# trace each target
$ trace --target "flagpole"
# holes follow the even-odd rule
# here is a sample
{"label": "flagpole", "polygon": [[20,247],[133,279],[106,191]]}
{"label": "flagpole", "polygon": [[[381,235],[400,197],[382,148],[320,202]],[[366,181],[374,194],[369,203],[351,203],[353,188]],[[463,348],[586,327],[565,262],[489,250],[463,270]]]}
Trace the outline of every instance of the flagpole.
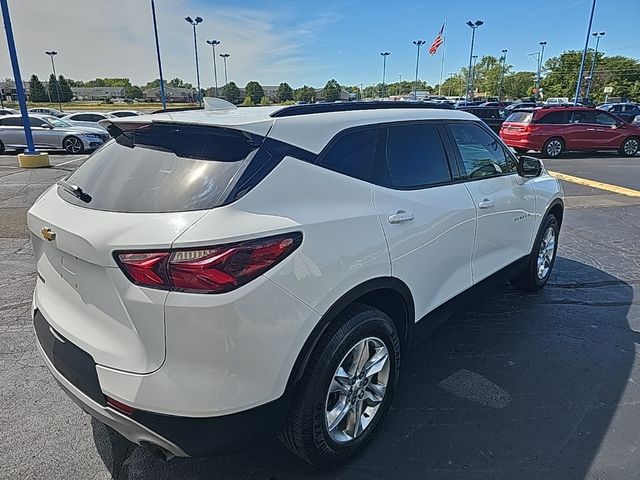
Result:
{"label": "flagpole", "polygon": [[448,20],[446,17],[445,20],[443,35],[443,46],[441,64],[440,79],[438,92],[438,96],[441,96],[441,92],[443,79],[443,75],[445,62],[446,42],[446,31]]}

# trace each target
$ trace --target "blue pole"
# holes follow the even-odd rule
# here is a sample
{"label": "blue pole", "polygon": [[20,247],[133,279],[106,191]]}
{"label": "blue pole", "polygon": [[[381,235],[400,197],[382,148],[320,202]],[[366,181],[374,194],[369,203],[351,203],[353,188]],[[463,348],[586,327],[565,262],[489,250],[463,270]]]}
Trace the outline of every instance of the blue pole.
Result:
{"label": "blue pole", "polygon": [[18,99],[22,116],[22,120],[27,143],[27,154],[36,154],[27,110],[26,99],[21,77],[19,67],[12,28],[7,0],[0,0],[0,2],[7,40],[10,58],[12,66]]}
{"label": "blue pole", "polygon": [[593,17],[594,15],[596,0],[593,0],[588,29],[587,30],[585,45],[582,56],[580,69],[578,79],[574,101],[574,106],[577,106],[583,76],[583,72],[587,53],[590,34],[591,34]]}
{"label": "blue pole", "polygon": [[165,94],[161,60],[159,41],[157,25],[155,8],[155,4],[154,0],[151,0],[152,13],[154,29],[158,64],[160,80],[160,90],[163,109],[166,109],[166,99]]}
{"label": "blue pole", "polygon": [[202,106],[201,90],[200,86],[199,67],[198,55],[197,40],[196,25],[194,22],[193,27],[194,44],[195,56],[195,60],[197,79],[197,87],[198,89],[197,94],[198,102],[199,106]]}

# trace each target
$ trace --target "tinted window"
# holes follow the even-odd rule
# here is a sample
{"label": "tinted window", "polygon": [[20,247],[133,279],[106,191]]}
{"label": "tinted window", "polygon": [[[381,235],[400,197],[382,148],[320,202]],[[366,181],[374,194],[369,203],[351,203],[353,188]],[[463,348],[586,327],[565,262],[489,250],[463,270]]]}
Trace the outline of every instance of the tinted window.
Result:
{"label": "tinted window", "polygon": [[451,177],[445,152],[436,125],[419,124],[417,125],[404,125],[387,128],[386,155],[381,159],[382,164],[375,172],[372,179],[374,183],[393,188],[417,188],[451,181]]}
{"label": "tinted window", "polygon": [[580,110],[571,112],[570,123],[587,124],[592,124],[596,123],[595,118],[595,111]]}
{"label": "tinted window", "polygon": [[530,112],[515,112],[508,116],[508,117],[505,122],[524,123],[530,123],[532,119],[534,113]]}
{"label": "tinted window", "polygon": [[99,115],[93,114],[78,114],[71,117],[70,118],[71,120],[78,121],[96,122],[103,119],[103,117]]}
{"label": "tinted window", "polygon": [[460,154],[467,177],[472,178],[477,178],[500,175],[513,171],[513,167],[511,159],[503,146],[496,138],[477,125],[457,123],[449,125],[460,153]]}
{"label": "tinted window", "polygon": [[22,126],[22,119],[19,117],[8,117],[10,118],[5,118],[1,120],[1,125],[4,126]]}
{"label": "tinted window", "polygon": [[95,153],[66,180],[77,185],[92,198],[87,204],[59,187],[58,192],[66,200],[79,206],[101,210],[138,213],[186,211],[212,208],[224,201],[224,194],[238,173],[254,154],[262,139],[253,135],[235,130],[211,127],[167,125],[156,125],[119,136]]}
{"label": "tinted window", "polygon": [[372,129],[361,129],[348,132],[340,137],[319,160],[318,164],[330,169],[358,179],[367,180],[369,179],[372,164],[375,153],[380,132],[378,128]]}
{"label": "tinted window", "polygon": [[544,124],[561,124],[565,123],[565,117],[564,112],[552,112],[548,113],[541,118],[537,123]]}
{"label": "tinted window", "polygon": [[599,124],[604,125],[616,125],[618,121],[615,117],[606,113],[602,112],[597,112],[595,115],[596,122]]}
{"label": "tinted window", "polygon": [[32,127],[42,127],[43,125],[47,125],[47,122],[35,117],[29,117],[29,120]]}

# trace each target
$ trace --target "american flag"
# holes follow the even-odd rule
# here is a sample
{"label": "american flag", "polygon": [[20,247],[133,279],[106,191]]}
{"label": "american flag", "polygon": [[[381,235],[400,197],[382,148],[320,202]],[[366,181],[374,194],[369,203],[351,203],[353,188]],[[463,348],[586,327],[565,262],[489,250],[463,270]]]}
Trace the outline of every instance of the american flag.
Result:
{"label": "american flag", "polygon": [[445,24],[443,24],[438,34],[431,45],[429,49],[429,54],[434,55],[435,55],[438,49],[444,42],[443,34],[445,26]]}

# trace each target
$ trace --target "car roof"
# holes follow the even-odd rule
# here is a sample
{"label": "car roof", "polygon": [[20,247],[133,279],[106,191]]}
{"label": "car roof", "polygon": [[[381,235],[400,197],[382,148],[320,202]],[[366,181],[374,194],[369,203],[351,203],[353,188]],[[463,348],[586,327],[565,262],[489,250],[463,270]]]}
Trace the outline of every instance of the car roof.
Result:
{"label": "car roof", "polygon": [[73,115],[80,114],[91,114],[108,115],[109,113],[110,112],[91,111],[77,111],[75,112],[71,112],[66,115],[66,117]]}
{"label": "car roof", "polygon": [[347,128],[393,122],[424,120],[466,120],[478,122],[478,118],[465,111],[440,108],[373,108],[362,110],[341,110],[299,114],[288,116],[271,115],[283,111],[283,106],[259,106],[255,107],[244,107],[216,110],[205,110],[201,109],[175,112],[168,111],[140,116],[109,119],[108,123],[119,124],[144,123],[179,123],[236,128],[263,136],[269,131],[269,137],[301,147],[318,154],[329,141],[339,132]]}

